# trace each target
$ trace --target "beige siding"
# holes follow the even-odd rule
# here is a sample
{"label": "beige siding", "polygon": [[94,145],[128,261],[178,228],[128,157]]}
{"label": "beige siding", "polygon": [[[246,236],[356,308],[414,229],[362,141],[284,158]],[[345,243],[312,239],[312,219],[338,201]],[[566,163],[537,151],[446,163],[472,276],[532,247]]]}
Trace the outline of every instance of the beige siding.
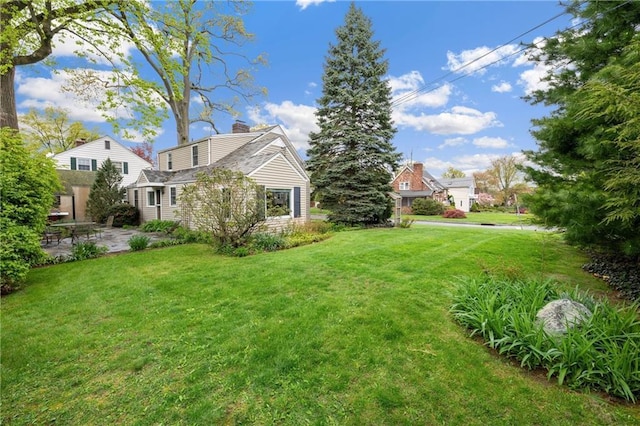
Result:
{"label": "beige siding", "polygon": [[295,187],[300,187],[301,194],[301,217],[293,219],[269,219],[268,224],[272,226],[275,222],[280,225],[289,221],[304,222],[308,221],[310,216],[309,211],[310,189],[309,182],[301,176],[283,156],[278,156],[257,171],[250,175],[259,185],[263,185],[267,188],[278,189],[292,189]]}
{"label": "beige siding", "polygon": [[179,146],[168,150],[163,151],[158,154],[159,162],[159,170],[164,171],[168,170],[167,165],[167,161],[168,153],[172,153],[172,170],[180,170],[192,168],[192,147],[197,144],[198,148],[198,166],[207,165],[208,145],[208,140],[203,140],[186,145]]}
{"label": "beige siding", "polygon": [[237,134],[220,135],[210,138],[211,151],[210,158],[210,162],[213,163],[219,160],[259,136],[257,133],[241,133]]}

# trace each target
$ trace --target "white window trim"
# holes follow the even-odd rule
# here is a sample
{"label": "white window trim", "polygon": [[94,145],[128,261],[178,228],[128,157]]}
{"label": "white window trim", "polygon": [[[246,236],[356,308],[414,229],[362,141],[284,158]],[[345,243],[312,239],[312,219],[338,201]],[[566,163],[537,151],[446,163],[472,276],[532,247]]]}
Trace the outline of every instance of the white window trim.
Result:
{"label": "white window trim", "polygon": [[[196,167],[199,166],[200,163],[199,158],[200,160],[200,155],[198,147],[198,145],[196,144],[191,147],[191,159],[192,167]],[[197,164],[194,164],[194,150],[197,150],[198,152],[197,158],[198,160]]]}
{"label": "white window trim", "polygon": [[[294,208],[293,204],[294,202],[293,198],[294,196],[293,192],[293,188],[275,188],[265,187],[265,217],[271,219],[278,219],[293,218],[294,211],[293,213]],[[268,210],[267,201],[267,193],[270,191],[289,191],[289,214],[287,215],[275,216],[271,216],[267,215],[267,208]]]}
{"label": "white window trim", "polygon": [[[170,186],[169,189],[169,202],[170,206],[174,207],[177,206],[177,187],[175,186]],[[175,191],[175,199],[172,203],[172,197],[171,192],[174,191]]]}
{"label": "white window trim", "polygon": [[173,163],[172,154],[170,151],[168,154],[167,152],[167,170],[172,170]]}
{"label": "white window trim", "polygon": [[[156,193],[155,189],[147,189],[146,194],[146,206],[149,207],[156,207],[158,202],[159,201],[155,199],[156,197]],[[154,199],[155,204],[150,204],[149,201],[150,201],[149,194],[152,193],[153,193]]]}
{"label": "white window trim", "polygon": [[406,181],[399,183],[399,190],[410,190],[410,182]]}
{"label": "white window trim", "polygon": [[[91,159],[89,158],[78,157],[76,160],[76,168],[77,170],[86,171],[91,171]],[[82,164],[85,166],[87,166],[88,165],[88,169],[82,169],[80,168],[82,160],[88,162],[88,164]]]}

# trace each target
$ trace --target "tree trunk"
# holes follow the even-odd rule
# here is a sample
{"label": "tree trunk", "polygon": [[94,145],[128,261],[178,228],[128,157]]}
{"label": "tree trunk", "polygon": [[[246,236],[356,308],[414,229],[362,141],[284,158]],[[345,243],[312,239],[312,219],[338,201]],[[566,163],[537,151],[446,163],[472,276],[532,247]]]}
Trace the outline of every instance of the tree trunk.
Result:
{"label": "tree trunk", "polygon": [[7,71],[0,74],[0,127],[9,127],[16,130],[19,130],[17,112],[16,108],[15,87],[14,89],[15,70],[15,66],[10,66]]}

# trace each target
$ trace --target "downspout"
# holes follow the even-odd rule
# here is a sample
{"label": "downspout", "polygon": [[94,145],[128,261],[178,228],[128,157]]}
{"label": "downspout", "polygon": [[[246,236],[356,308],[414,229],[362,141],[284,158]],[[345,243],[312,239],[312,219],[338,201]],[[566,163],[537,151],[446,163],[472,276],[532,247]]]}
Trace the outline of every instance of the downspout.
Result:
{"label": "downspout", "polygon": [[212,140],[211,135],[208,139],[208,160],[207,165],[208,167],[211,163],[211,138]]}

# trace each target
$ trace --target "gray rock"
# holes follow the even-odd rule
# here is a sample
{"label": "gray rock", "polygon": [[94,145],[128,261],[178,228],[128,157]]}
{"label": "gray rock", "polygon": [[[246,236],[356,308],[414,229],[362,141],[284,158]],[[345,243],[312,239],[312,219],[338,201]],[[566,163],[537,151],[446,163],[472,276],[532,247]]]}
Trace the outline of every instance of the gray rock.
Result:
{"label": "gray rock", "polygon": [[561,299],[550,302],[536,313],[537,322],[542,323],[545,331],[550,334],[556,335],[565,334],[569,328],[573,328],[592,316],[592,314],[587,307],[580,303],[567,299]]}

